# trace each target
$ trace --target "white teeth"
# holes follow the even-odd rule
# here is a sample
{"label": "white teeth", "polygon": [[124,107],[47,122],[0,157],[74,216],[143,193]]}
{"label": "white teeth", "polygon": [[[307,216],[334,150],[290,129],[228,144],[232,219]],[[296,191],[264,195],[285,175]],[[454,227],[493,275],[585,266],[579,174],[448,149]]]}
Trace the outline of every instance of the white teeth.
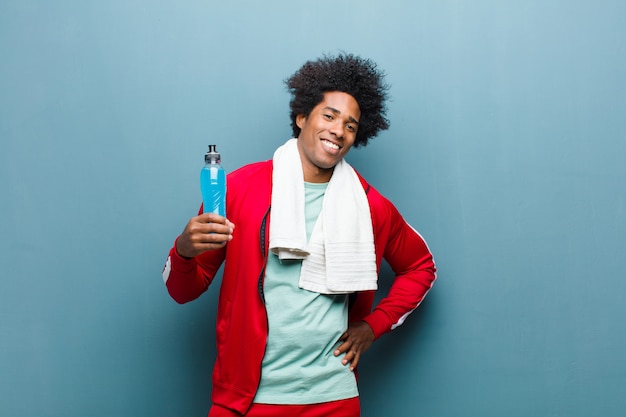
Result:
{"label": "white teeth", "polygon": [[324,140],[325,145],[334,149],[338,150],[339,148],[339,146],[338,145],[326,140]]}

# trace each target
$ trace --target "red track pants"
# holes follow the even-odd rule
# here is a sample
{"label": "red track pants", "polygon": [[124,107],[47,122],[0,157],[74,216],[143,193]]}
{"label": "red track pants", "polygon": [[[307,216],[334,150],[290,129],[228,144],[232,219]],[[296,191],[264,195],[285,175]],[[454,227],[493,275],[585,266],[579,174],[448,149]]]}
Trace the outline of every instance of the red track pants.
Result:
{"label": "red track pants", "polygon": [[[348,399],[316,404],[304,405],[281,405],[259,404],[254,403],[245,415],[245,417],[360,417],[360,404],[359,397],[355,397]],[[213,405],[209,412],[208,417],[241,417],[241,415],[231,410],[217,405]]]}

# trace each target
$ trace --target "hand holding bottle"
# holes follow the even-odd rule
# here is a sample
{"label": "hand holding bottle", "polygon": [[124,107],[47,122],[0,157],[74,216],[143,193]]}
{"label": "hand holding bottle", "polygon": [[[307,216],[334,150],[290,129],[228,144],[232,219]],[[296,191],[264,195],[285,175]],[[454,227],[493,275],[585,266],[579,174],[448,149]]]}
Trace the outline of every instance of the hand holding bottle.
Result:
{"label": "hand holding bottle", "polygon": [[220,249],[232,238],[234,226],[226,217],[226,173],[220,164],[221,156],[216,149],[216,145],[209,145],[209,150],[204,156],[205,163],[200,174],[200,185],[203,201],[203,213],[191,219],[186,226],[183,232],[176,241],[176,252],[184,258],[192,258],[206,251]]}
{"label": "hand holding bottle", "polygon": [[176,241],[176,250],[179,255],[186,258],[192,258],[206,251],[220,249],[233,238],[234,224],[224,217],[213,213],[204,213],[190,219],[182,233]]}

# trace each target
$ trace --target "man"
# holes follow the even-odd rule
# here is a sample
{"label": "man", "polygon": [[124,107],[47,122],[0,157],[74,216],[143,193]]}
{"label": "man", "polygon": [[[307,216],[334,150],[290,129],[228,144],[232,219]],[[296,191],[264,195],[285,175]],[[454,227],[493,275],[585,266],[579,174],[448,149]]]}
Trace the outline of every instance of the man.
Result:
{"label": "man", "polygon": [[[394,206],[357,174],[344,158],[352,147],[363,146],[380,131],[388,128],[385,104],[387,88],[381,73],[372,61],[344,54],[308,62],[286,81],[293,98],[290,103],[294,138],[277,149],[272,160],[250,164],[228,175],[227,218],[206,212],[191,219],[171,250],[162,275],[170,294],[179,304],[198,298],[209,286],[223,261],[224,269],[218,305],[216,336],[218,350],[213,375],[213,404],[208,417],[239,416],[360,416],[360,405],[354,372],[363,354],[378,337],[402,324],[408,315],[417,307],[435,281],[435,268],[430,251],[419,234],[405,222]],[[372,310],[379,268],[383,257],[397,274],[387,296]]]}

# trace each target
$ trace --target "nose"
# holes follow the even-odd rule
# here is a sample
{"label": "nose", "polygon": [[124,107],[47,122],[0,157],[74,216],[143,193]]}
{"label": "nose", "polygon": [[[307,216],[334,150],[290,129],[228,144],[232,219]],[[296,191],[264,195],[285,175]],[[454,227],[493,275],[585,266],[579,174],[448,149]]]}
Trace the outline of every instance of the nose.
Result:
{"label": "nose", "polygon": [[338,118],[334,121],[330,127],[329,131],[335,136],[339,139],[343,139],[345,131],[345,127],[344,126],[343,121]]}

